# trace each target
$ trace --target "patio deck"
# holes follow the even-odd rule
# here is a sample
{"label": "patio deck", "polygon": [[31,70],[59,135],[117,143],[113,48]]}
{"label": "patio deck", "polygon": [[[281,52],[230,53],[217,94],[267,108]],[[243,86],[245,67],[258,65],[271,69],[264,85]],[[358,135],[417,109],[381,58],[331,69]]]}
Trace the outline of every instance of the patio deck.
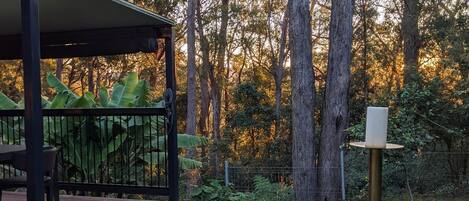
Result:
{"label": "patio deck", "polygon": [[[64,195],[60,195],[60,201],[143,201],[141,200],[122,199],[114,198],[92,197],[78,196]],[[26,193],[22,192],[12,192],[4,191],[3,194],[2,200],[7,201],[26,201]]]}

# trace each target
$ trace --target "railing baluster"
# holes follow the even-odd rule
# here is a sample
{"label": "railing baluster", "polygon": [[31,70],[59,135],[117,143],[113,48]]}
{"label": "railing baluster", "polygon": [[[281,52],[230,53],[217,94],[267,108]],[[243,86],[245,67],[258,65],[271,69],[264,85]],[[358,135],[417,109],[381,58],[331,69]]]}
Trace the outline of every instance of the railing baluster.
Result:
{"label": "railing baluster", "polygon": [[[138,153],[137,148],[137,143],[138,137],[137,139],[138,130],[140,129],[137,129],[138,127],[136,123],[136,118],[138,117],[134,115],[133,118],[134,123],[134,127],[133,129],[135,133],[134,134],[134,166],[135,184],[136,185],[138,185],[138,180],[137,175],[138,177],[137,166],[138,165],[137,162]],[[130,178],[130,175],[129,176]]]}
{"label": "railing baluster", "polygon": [[[124,140],[121,136],[120,138],[121,142],[120,143],[120,172],[121,180],[121,184],[124,184],[123,173],[124,160],[123,151],[123,146]],[[123,127],[122,118],[122,116],[119,116],[119,122],[121,127]],[[127,134],[127,138],[129,136],[128,132]]]}
{"label": "railing baluster", "polygon": [[[90,131],[95,130],[95,128],[97,132],[99,137],[99,141],[98,142],[94,142],[96,143],[94,151],[94,153],[92,153],[93,157],[94,179],[93,177],[94,180],[93,183],[95,183],[99,182],[100,179],[98,179],[99,175],[98,176],[99,165],[100,167],[99,161],[101,161],[101,154],[102,148],[101,150],[102,133],[100,127],[100,122],[101,118],[98,116],[95,117],[93,117],[92,126],[90,129]],[[99,152],[99,160],[97,164],[96,158],[96,154],[98,154]],[[95,122],[99,122],[98,123],[97,129],[95,123]],[[90,135],[90,133],[87,134]]]}
{"label": "railing baluster", "polygon": [[150,144],[149,142],[150,148],[149,146],[150,160],[150,186],[153,186],[153,156],[152,151],[153,153],[152,139],[153,141],[152,136],[153,124],[152,117],[154,116],[149,116],[149,121],[150,123],[149,130],[150,128],[149,133],[150,133],[149,138],[150,138],[149,140]]}
{"label": "railing baluster", "polygon": [[156,142],[157,148],[157,160],[156,158],[157,164],[157,185],[160,186],[161,186],[161,175],[160,156],[160,148],[159,144],[160,130],[162,128],[159,128],[158,115],[156,119],[157,130],[156,134],[157,134]]}
{"label": "railing baluster", "polygon": [[57,123],[57,118],[61,121],[58,123],[60,131],[61,145],[61,153],[62,165],[61,163],[62,169],[62,177],[61,181],[65,181],[66,176],[66,170],[64,157],[65,153],[65,143],[66,143],[64,139],[64,135],[62,123],[62,117],[60,117],[54,116],[54,121],[56,125]]}
{"label": "railing baluster", "polygon": [[[116,140],[113,139],[113,153],[112,151],[114,159],[113,161],[114,175],[115,184],[116,182],[117,184],[117,175],[118,177],[117,169],[117,165],[116,167],[117,161],[117,157],[116,144]],[[115,116],[112,116],[112,122],[111,126],[112,138],[116,138],[118,136],[114,136],[114,128],[113,130],[115,120]]]}
{"label": "railing baluster", "polygon": [[[131,170],[130,163],[131,165],[130,157],[131,153],[130,152],[131,147],[130,140],[127,140],[127,142],[130,142],[126,144],[127,155],[127,164],[129,164],[129,166],[127,168],[127,172],[128,174],[126,179],[126,183],[129,184],[131,183],[130,179],[131,175]],[[133,132],[130,128],[129,125],[130,120],[130,116],[127,116],[126,119],[126,128],[128,135],[127,139],[131,139],[132,137]]]}
{"label": "railing baluster", "polygon": [[[10,139],[11,139],[14,134],[15,133],[11,133],[6,135],[9,135],[8,142],[9,140],[8,144],[13,144]],[[11,177],[11,166],[9,163],[8,168],[8,173],[10,179]],[[11,117],[7,117],[7,125],[11,125],[10,118],[13,118]],[[10,131],[10,128],[7,128],[7,133],[11,132]],[[14,122],[12,128],[14,129]]]}
{"label": "railing baluster", "polygon": [[[145,126],[146,126],[145,121],[145,116],[142,116],[142,136],[141,141],[142,139],[141,153],[144,159],[145,155]],[[142,163],[142,171],[141,171],[143,176],[142,181],[142,185],[145,186],[146,186],[145,183],[145,175],[146,171],[145,173],[144,163]]]}
{"label": "railing baluster", "polygon": [[[106,177],[110,177],[110,161],[108,157],[109,157],[109,147],[107,145],[111,142],[109,141],[108,128],[108,116],[105,116],[104,127],[105,125],[105,135],[106,137],[104,146],[107,146],[105,147],[106,151],[106,158],[109,160],[106,160],[106,169],[107,173]],[[109,179],[108,181],[107,178],[103,178],[107,181],[104,182],[108,183]]]}
{"label": "railing baluster", "polygon": [[[165,150],[164,148],[165,158],[164,162],[165,168],[165,185],[166,187],[169,186],[169,177],[168,159],[169,155],[168,150],[169,150],[168,143],[168,135],[171,133],[168,133],[168,129],[167,128],[164,130],[163,137],[164,135]],[[170,120],[165,118],[165,125],[168,126],[167,121],[171,121]]]}
{"label": "railing baluster", "polygon": [[[2,137],[1,135],[2,139],[2,144],[6,144],[5,136],[4,127],[5,121],[4,119],[6,118],[2,117],[1,116],[1,121]],[[4,164],[2,164],[3,174],[4,175],[2,175],[5,180],[6,171],[6,168]]]}

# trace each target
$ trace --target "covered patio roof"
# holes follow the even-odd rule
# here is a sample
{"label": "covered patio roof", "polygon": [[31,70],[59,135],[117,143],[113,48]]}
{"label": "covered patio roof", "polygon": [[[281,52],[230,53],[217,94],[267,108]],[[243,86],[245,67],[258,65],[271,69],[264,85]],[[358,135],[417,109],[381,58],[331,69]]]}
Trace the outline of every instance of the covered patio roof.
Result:
{"label": "covered patio roof", "polygon": [[[153,52],[156,48],[155,38],[162,37],[170,34],[170,27],[175,23],[168,19],[148,11],[123,0],[39,0],[39,17],[41,37],[41,58],[48,58],[76,57],[85,56],[108,55],[141,52]],[[21,0],[9,0],[0,2],[0,46],[0,59],[21,59]]]}

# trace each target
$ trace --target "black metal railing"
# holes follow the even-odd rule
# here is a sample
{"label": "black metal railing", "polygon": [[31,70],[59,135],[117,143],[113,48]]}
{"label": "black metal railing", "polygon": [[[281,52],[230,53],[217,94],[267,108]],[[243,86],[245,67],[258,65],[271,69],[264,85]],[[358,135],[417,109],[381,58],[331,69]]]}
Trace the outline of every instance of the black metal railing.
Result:
{"label": "black metal railing", "polygon": [[[57,163],[59,185],[61,189],[99,192],[168,195],[169,193],[167,134],[167,112],[165,108],[118,108],[114,109],[95,108],[91,109],[43,109],[44,144],[57,147],[59,151]],[[0,136],[3,144],[24,144],[23,110],[0,110]],[[24,174],[4,164],[0,173],[4,178]]]}

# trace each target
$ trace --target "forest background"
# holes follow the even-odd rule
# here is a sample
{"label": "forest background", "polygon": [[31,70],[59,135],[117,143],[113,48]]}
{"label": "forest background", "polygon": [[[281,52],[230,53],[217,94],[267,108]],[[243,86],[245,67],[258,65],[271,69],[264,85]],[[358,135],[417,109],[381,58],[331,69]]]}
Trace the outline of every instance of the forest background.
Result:
{"label": "forest background", "polygon": [[[464,0],[382,0],[376,1],[358,0],[340,4],[341,1],[315,0],[306,2],[309,8],[311,31],[311,74],[301,75],[313,79],[312,133],[309,137],[311,161],[316,157],[321,168],[337,168],[339,163],[321,164],[322,152],[329,151],[339,154],[339,147],[347,142],[364,139],[364,119],[367,106],[390,106],[389,141],[406,145],[404,152],[389,154],[389,182],[408,185],[410,189],[423,193],[432,192],[453,193],[463,192],[467,185],[468,159],[462,155],[469,153],[469,2]],[[131,2],[176,21],[176,48],[178,131],[208,137],[210,143],[203,148],[182,153],[204,162],[204,167],[191,178],[202,178],[201,183],[211,178],[222,178],[223,160],[242,167],[294,167],[293,148],[296,124],[291,120],[296,118],[292,108],[294,88],[292,58],[296,42],[290,37],[295,25],[287,0],[136,0]],[[88,91],[97,96],[100,88],[109,88],[131,72],[137,72],[140,78],[149,82],[151,99],[160,101],[164,90],[164,52],[162,48],[152,54],[137,54],[116,56],[42,60],[43,79],[49,71],[76,93],[80,95]],[[349,9],[351,45],[334,51],[350,54],[350,65],[345,65],[345,74],[331,74],[327,63],[334,52],[330,50],[331,37],[337,37],[331,31],[331,11],[340,8]],[[0,62],[0,89],[9,98],[20,102],[23,92],[21,63],[17,61]],[[346,113],[334,116],[345,120],[329,119],[327,103],[335,103],[343,96],[327,96],[327,84],[340,79],[349,82],[342,91],[345,98],[340,104],[347,105]],[[349,191],[356,197],[363,196],[363,188],[367,185],[364,171],[351,171],[348,177]],[[412,177],[412,169],[427,168],[436,161],[445,164],[443,168],[430,170],[432,175],[448,175],[447,180]],[[347,168],[356,170],[367,166],[363,162],[365,155],[360,151],[347,149]],[[407,177],[392,176],[393,171],[399,172],[402,164],[411,163]],[[43,80],[43,97],[54,97],[54,92]],[[325,130],[331,124],[343,130],[329,136]],[[389,191],[408,188],[399,186]],[[325,146],[325,142],[332,142],[334,146]],[[321,182],[316,185],[333,185]],[[163,41],[159,41],[159,47],[163,47]]]}

